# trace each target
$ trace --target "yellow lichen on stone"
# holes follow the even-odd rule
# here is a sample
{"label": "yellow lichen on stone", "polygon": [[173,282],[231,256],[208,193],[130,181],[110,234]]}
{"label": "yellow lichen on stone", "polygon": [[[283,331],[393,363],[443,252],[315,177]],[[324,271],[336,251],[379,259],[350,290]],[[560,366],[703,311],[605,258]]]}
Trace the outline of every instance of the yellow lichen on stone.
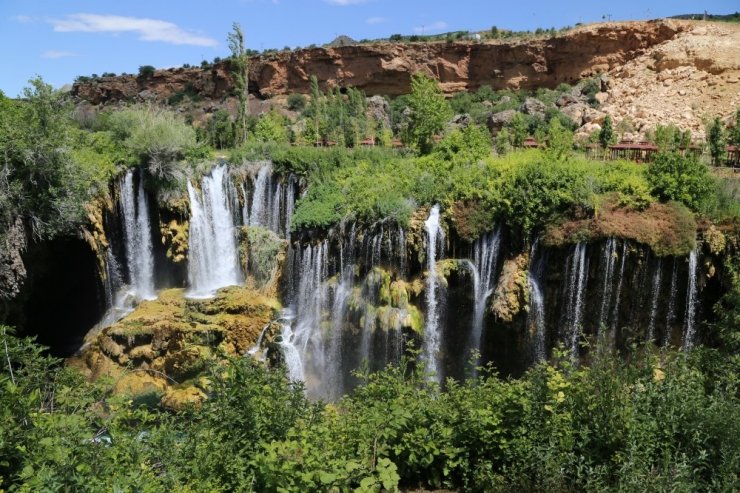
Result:
{"label": "yellow lichen on stone", "polygon": [[161,400],[161,405],[166,408],[176,411],[179,411],[192,406],[199,408],[207,398],[206,394],[198,387],[190,385],[190,386],[170,388],[165,392]]}
{"label": "yellow lichen on stone", "polygon": [[179,223],[176,219],[172,219],[168,224],[160,224],[161,240],[162,244],[166,247],[166,255],[172,262],[177,263],[183,262],[187,259],[189,251],[189,222],[185,220]]}
{"label": "yellow lichen on stone", "polygon": [[721,255],[725,250],[727,241],[725,235],[712,224],[703,234],[703,238],[708,247],[710,252],[715,255]]}
{"label": "yellow lichen on stone", "polygon": [[528,292],[527,269],[529,259],[527,253],[522,253],[516,257],[505,261],[502,270],[492,301],[491,311],[500,319],[506,322],[511,322],[516,315],[527,305]]}
{"label": "yellow lichen on stone", "polygon": [[186,299],[184,289],[170,289],[161,292],[157,300],[144,301],[130,314],[112,326],[102,330],[92,341],[89,347],[74,360],[74,365],[85,368],[85,373],[91,378],[122,372],[131,364],[137,369],[157,371],[169,378],[165,384],[180,383],[200,376],[207,367],[209,361],[219,358],[223,353],[235,355],[243,354],[255,344],[263,328],[272,320],[281,307],[278,301],[261,293],[241,287],[230,287],[219,291],[214,298],[201,300]]}
{"label": "yellow lichen on stone", "polygon": [[124,374],[117,380],[113,388],[114,393],[137,397],[146,394],[156,394],[161,395],[167,387],[167,383],[165,378],[144,371],[135,371]]}

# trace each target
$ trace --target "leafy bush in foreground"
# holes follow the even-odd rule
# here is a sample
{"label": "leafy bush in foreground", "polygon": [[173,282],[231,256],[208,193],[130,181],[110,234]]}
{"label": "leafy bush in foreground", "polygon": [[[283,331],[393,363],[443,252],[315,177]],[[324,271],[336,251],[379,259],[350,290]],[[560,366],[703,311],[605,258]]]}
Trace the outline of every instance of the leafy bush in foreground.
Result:
{"label": "leafy bush in foreground", "polygon": [[4,360],[0,374],[0,416],[4,425],[0,428],[0,487],[14,491],[74,490],[79,491],[374,491],[421,487],[476,491],[731,491],[740,486],[740,408],[737,358],[708,348],[681,355],[668,350],[638,350],[629,364],[606,352],[596,352],[590,367],[573,368],[565,352],[550,364],[540,364],[518,380],[504,380],[490,373],[462,384],[449,380],[443,392],[421,372],[406,363],[363,377],[365,384],[335,404],[308,403],[299,384],[290,384],[280,369],[270,370],[249,359],[236,359],[211,370],[209,398],[200,409],[187,409],[177,414],[136,406],[132,401],[110,395],[111,381],[87,385],[75,372],[44,356],[40,348],[28,340],[14,338],[2,327],[0,339]]}

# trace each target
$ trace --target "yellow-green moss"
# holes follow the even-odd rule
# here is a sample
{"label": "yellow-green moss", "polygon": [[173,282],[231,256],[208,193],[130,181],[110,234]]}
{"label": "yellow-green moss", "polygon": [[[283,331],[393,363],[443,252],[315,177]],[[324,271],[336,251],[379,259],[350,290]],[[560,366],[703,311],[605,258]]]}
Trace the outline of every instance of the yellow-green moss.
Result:
{"label": "yellow-green moss", "polygon": [[277,293],[279,278],[285,258],[287,241],[280,238],[274,232],[262,227],[246,226],[240,229],[239,245],[240,260],[244,270],[248,275],[247,283],[252,287],[271,294]]}
{"label": "yellow-green moss", "polygon": [[174,219],[166,224],[160,224],[161,240],[162,244],[166,247],[166,255],[172,262],[177,263],[183,262],[187,259],[189,250],[189,221],[185,220],[181,222]]}
{"label": "yellow-green moss", "polygon": [[527,305],[528,291],[527,273],[528,257],[527,253],[523,253],[514,258],[505,260],[500,277],[493,296],[491,310],[498,318],[506,322],[511,322],[516,315]]}
{"label": "yellow-green moss", "polygon": [[653,203],[641,211],[637,211],[620,207],[616,198],[605,201],[598,214],[594,218],[567,220],[549,225],[545,230],[542,240],[546,246],[560,246],[610,237],[631,239],[650,247],[657,256],[684,256],[695,248],[697,223],[693,215],[684,205],[676,202],[664,203]]}
{"label": "yellow-green moss", "polygon": [[205,369],[208,361],[218,357],[222,353],[240,355],[255,344],[263,328],[270,322],[281,307],[278,301],[263,294],[243,287],[230,287],[219,291],[214,298],[203,300],[185,299],[183,289],[172,289],[161,292],[158,300],[144,301],[129,315],[112,326],[101,331],[84,353],[75,360],[74,364],[86,368],[85,373],[92,378],[117,372],[132,364],[138,368],[158,371],[175,381],[167,381],[166,385],[198,377]]}

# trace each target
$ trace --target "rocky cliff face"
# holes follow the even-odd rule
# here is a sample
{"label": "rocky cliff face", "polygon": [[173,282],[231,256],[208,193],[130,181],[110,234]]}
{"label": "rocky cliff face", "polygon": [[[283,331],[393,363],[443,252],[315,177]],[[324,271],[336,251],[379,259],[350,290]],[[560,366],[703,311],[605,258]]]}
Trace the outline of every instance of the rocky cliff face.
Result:
{"label": "rocky cliff face", "polygon": [[[563,82],[571,83],[596,73],[606,72],[642,55],[690,28],[691,24],[677,21],[613,23],[583,27],[553,38],[524,41],[477,43],[469,42],[359,45],[330,48],[313,48],[251,59],[250,90],[259,97],[266,98],[293,93],[308,93],[310,75],[316,75],[324,87],[356,87],[371,95],[401,95],[409,92],[411,74],[424,72],[437,78],[446,94],[475,89],[487,84],[495,89],[553,87]],[[191,91],[205,98],[219,100],[231,94],[232,85],[227,62],[223,62],[206,71],[201,68],[161,70],[148,79],[129,76],[113,77],[75,84],[72,91],[74,96],[94,104],[131,100],[164,100],[179,92]]]}

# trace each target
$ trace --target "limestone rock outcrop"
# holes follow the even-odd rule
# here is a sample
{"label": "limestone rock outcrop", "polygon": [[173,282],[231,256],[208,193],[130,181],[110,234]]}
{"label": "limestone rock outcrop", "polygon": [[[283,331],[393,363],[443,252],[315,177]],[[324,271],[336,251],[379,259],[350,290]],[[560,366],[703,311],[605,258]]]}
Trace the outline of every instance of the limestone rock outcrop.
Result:
{"label": "limestone rock outcrop", "polygon": [[[579,27],[562,35],[546,39],[485,42],[385,43],[303,49],[253,58],[250,63],[250,91],[264,98],[294,93],[308,93],[310,76],[314,74],[325,88],[354,86],[369,95],[398,95],[409,93],[411,76],[420,71],[439,79],[443,90],[449,94],[489,85],[495,89],[553,87],[563,82],[572,83],[586,77],[618,67],[688,29],[690,23],[674,21],[644,22],[613,23]],[[74,84],[71,94],[93,104],[122,101],[154,99],[162,101],[178,93],[194,93],[203,98],[219,100],[230,95],[232,85],[228,60],[207,68],[181,68],[157,71],[150,77],[123,76],[102,78]]]}

